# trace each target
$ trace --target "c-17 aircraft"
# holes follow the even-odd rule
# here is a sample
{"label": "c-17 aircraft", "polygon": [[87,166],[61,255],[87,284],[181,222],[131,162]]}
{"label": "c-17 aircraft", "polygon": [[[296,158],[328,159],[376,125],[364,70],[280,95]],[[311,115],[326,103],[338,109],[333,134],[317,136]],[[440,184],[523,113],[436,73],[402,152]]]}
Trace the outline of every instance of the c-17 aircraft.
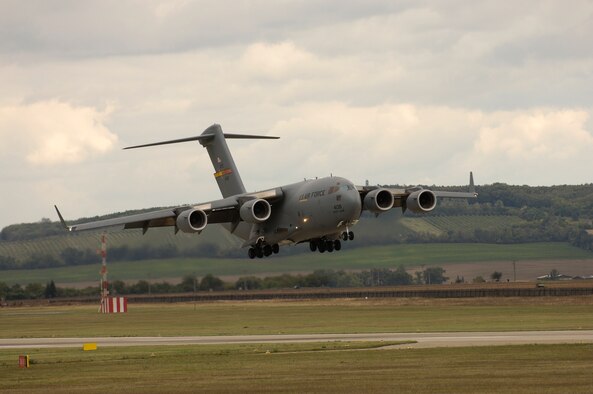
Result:
{"label": "c-17 aircraft", "polygon": [[201,233],[208,224],[219,223],[236,236],[244,240],[243,247],[248,247],[248,258],[260,258],[278,253],[281,245],[308,243],[312,252],[331,252],[341,250],[341,241],[354,240],[354,233],[350,230],[359,220],[363,210],[379,215],[394,208],[420,213],[431,212],[436,206],[437,198],[476,198],[472,173],[468,192],[456,192],[434,191],[420,187],[398,189],[375,186],[356,186],[348,179],[336,176],[312,179],[257,192],[247,193],[226,142],[227,139],[277,139],[277,137],[223,133],[221,126],[215,123],[198,136],[129,147],[123,149],[130,149],[192,141],[197,141],[206,148],[215,170],[214,174],[223,198],[208,202],[68,226],[57,207],[55,208],[63,226],[71,232],[119,226],[125,229],[143,229],[143,234],[151,227],[173,226],[176,232]]}

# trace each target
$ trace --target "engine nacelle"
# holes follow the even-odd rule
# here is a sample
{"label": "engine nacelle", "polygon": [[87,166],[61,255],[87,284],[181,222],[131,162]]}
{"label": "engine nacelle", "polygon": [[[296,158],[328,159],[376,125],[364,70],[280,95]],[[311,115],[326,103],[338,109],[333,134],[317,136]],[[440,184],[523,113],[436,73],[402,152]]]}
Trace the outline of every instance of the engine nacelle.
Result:
{"label": "engine nacelle", "polygon": [[179,214],[176,220],[176,224],[178,229],[186,233],[193,233],[202,231],[206,226],[208,221],[206,213],[204,211],[197,209],[189,209],[184,211]]}
{"label": "engine nacelle", "polygon": [[394,198],[392,194],[389,190],[384,189],[376,189],[369,192],[366,195],[363,202],[364,208],[374,213],[381,213],[389,210],[393,207],[394,203]]}
{"label": "engine nacelle", "polygon": [[406,202],[406,207],[411,211],[417,213],[424,213],[432,211],[436,206],[437,201],[436,196],[432,191],[428,190],[420,190],[413,192],[407,197]]}
{"label": "engine nacelle", "polygon": [[240,208],[240,216],[243,221],[250,223],[261,223],[266,221],[270,217],[271,213],[271,207],[267,200],[261,199],[254,199],[246,202]]}

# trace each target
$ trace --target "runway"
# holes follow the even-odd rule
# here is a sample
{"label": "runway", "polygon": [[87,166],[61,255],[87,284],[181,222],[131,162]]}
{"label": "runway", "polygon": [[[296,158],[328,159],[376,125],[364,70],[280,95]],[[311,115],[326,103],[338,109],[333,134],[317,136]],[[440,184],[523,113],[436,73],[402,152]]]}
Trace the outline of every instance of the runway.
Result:
{"label": "runway", "polygon": [[583,330],[581,331],[531,331],[497,332],[411,333],[380,333],[358,334],[315,334],[212,336],[154,337],[114,337],[60,338],[14,338],[6,339],[0,338],[0,349],[79,347],[84,343],[95,343],[99,346],[150,346],[173,345],[241,344],[272,343],[324,342],[341,341],[415,341],[416,343],[400,345],[404,347],[420,348],[480,346],[534,344],[550,344],[593,343],[593,330]]}

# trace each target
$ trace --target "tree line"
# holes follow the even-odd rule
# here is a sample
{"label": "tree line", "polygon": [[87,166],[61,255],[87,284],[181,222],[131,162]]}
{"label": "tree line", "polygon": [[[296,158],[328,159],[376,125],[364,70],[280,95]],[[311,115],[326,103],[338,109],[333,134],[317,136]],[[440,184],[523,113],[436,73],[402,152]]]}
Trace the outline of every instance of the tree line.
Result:
{"label": "tree line", "polygon": [[[309,274],[303,275],[284,274],[275,276],[269,276],[262,278],[254,276],[244,276],[233,282],[226,282],[216,276],[208,274],[201,278],[191,275],[184,276],[180,283],[174,284],[165,281],[154,283],[142,280],[132,284],[128,284],[120,280],[115,280],[109,284],[110,295],[155,294],[182,293],[200,291],[245,290],[279,289],[294,288],[337,288],[387,286],[400,286],[416,284],[442,284],[449,280],[442,267],[429,267],[421,271],[416,271],[413,275],[407,272],[402,265],[394,269],[383,268],[367,270],[359,272],[348,272],[341,270],[317,270]],[[37,299],[61,297],[92,296],[98,296],[100,292],[99,286],[93,286],[81,289],[62,287],[57,287],[53,280],[44,285],[39,283],[31,283],[25,286],[18,284],[10,286],[0,281],[0,299],[6,300]]]}

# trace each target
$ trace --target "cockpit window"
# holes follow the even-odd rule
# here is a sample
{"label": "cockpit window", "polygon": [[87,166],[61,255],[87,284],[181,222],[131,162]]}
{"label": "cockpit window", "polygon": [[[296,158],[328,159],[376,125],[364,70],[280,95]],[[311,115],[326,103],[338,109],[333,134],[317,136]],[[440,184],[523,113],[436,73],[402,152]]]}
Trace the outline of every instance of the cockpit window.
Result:
{"label": "cockpit window", "polygon": [[349,184],[344,184],[346,185],[341,185],[333,186],[329,187],[328,192],[328,194],[332,194],[337,192],[340,191],[350,191],[355,190],[353,185]]}

